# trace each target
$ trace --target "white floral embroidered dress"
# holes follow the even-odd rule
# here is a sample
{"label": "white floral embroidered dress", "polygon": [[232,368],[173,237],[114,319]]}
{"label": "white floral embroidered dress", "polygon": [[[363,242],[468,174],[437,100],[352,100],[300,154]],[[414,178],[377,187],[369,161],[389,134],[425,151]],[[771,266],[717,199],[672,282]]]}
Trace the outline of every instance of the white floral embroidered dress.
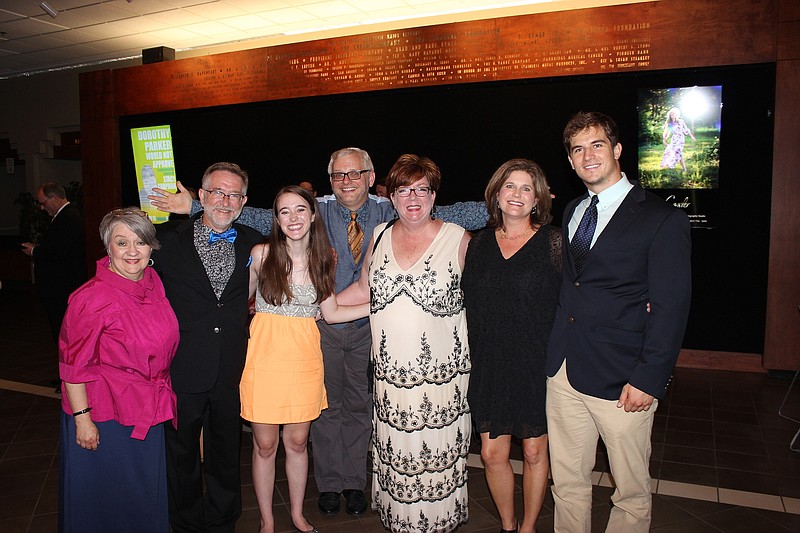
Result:
{"label": "white floral embroidered dress", "polygon": [[[461,227],[445,223],[429,247],[417,262],[407,270],[400,269],[392,253],[392,227],[383,235],[372,257],[370,266],[372,353],[375,370],[372,501],[384,525],[391,530],[423,533],[451,531],[468,519],[467,464],[471,425],[467,397],[470,363],[466,320],[460,286],[461,270],[458,263],[458,250],[464,231]],[[375,228],[375,237],[384,229],[384,224]]]}

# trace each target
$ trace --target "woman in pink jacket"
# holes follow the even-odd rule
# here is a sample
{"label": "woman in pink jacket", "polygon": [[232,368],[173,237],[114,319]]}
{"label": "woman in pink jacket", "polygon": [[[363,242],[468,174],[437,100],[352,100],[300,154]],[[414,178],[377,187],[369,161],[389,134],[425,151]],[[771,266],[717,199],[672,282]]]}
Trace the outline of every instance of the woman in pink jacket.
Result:
{"label": "woman in pink jacket", "polygon": [[111,210],[102,220],[99,232],[109,255],[97,261],[96,275],[72,294],[59,338],[60,376],[62,380],[62,402],[59,517],[59,531],[169,532],[168,521],[163,423],[176,421],[176,398],[171,387],[169,368],[179,340],[177,319],[167,299],[160,279],[148,265],[151,251],[159,247],[154,226],[137,207]]}

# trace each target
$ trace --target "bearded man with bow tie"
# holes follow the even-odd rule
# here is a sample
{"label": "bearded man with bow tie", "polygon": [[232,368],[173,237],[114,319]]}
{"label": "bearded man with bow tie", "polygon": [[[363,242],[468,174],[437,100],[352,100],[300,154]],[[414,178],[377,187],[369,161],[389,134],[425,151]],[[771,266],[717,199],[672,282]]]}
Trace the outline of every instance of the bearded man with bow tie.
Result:
{"label": "bearded man with bow tie", "polygon": [[[171,369],[172,384],[178,400],[178,429],[166,428],[167,469],[170,521],[174,533],[193,531],[234,532],[236,521],[241,513],[240,470],[241,423],[238,387],[244,364],[248,338],[248,296],[250,249],[263,239],[257,231],[234,223],[247,200],[248,175],[237,164],[222,162],[212,165],[204,172],[199,198],[204,210],[173,229],[158,231],[162,249],[153,254],[154,267],[162,277],[168,298],[178,318],[181,338]],[[201,428],[204,442],[204,460],[201,474],[199,443]],[[206,491],[204,495],[202,475],[205,479]]]}

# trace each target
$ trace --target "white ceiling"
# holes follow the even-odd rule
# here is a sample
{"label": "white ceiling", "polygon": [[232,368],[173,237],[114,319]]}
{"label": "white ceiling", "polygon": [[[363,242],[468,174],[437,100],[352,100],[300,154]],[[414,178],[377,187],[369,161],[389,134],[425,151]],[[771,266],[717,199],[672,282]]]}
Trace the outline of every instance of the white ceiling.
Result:
{"label": "white ceiling", "polygon": [[40,6],[41,0],[0,0],[0,79],[29,75],[52,70],[92,66],[108,62],[140,58],[143,49],[165,46],[176,50],[177,59],[221,52],[393,29],[476,19],[644,1],[640,0],[299,0],[45,0],[58,13],[54,19]]}

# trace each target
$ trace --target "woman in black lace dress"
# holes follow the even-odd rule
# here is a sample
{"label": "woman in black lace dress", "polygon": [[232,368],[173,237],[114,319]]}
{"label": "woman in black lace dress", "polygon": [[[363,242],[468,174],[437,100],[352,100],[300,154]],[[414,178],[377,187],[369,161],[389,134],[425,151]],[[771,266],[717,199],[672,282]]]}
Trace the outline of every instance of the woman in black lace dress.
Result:
{"label": "woman in black lace dress", "polygon": [[513,159],[503,164],[490,179],[485,195],[489,217],[487,228],[473,238],[468,249],[462,284],[467,315],[472,361],[472,369],[468,398],[474,422],[481,439],[481,453],[490,492],[498,509],[504,531],[516,531],[518,526],[514,509],[514,476],[509,459],[511,437],[522,439],[524,516],[519,526],[519,532],[533,532],[544,499],[548,477],[547,431],[545,413],[545,380],[544,365],[547,344],[555,313],[561,280],[561,232],[550,225],[551,198],[545,175],[535,162],[522,159]]}

